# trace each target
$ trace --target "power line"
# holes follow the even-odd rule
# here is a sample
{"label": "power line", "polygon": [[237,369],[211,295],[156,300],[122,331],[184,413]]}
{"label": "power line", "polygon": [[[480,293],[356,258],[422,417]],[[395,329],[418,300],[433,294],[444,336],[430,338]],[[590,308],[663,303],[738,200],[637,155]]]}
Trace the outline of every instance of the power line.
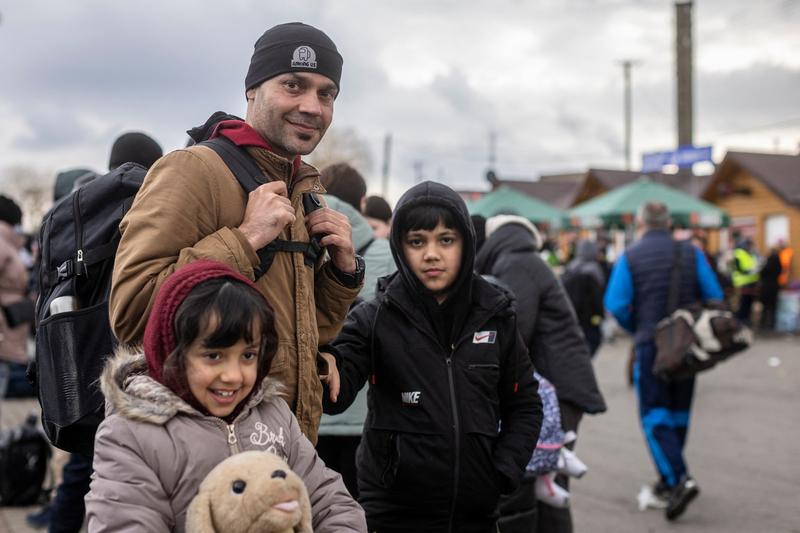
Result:
{"label": "power line", "polygon": [[800,124],[800,116],[795,118],[787,119],[764,125],[728,131],[726,132],[715,134],[716,137],[719,137],[732,135],[754,131],[764,130],[797,123]]}

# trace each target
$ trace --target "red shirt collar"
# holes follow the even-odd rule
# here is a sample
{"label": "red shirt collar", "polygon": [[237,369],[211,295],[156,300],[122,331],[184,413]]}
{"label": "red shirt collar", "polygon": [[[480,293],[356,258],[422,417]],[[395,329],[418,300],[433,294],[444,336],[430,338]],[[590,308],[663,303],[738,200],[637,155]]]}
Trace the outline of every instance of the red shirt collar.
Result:
{"label": "red shirt collar", "polygon": [[[218,123],[215,127],[210,137],[213,138],[220,136],[224,136],[238,146],[252,146],[262,148],[274,153],[274,151],[267,141],[254,129],[250,125],[243,121],[237,120],[226,120]],[[301,158],[298,154],[292,161],[293,170],[292,175],[296,174],[301,164]]]}

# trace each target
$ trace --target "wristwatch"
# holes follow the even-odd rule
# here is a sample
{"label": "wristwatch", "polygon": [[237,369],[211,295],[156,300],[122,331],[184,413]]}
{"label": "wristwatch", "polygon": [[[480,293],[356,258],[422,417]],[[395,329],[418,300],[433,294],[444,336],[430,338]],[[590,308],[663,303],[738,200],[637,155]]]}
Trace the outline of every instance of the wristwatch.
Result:
{"label": "wristwatch", "polygon": [[331,261],[331,267],[334,275],[341,284],[348,288],[357,288],[362,284],[365,272],[365,264],[364,260],[361,256],[356,254],[355,256],[356,264],[356,268],[354,272],[345,272],[341,270]]}

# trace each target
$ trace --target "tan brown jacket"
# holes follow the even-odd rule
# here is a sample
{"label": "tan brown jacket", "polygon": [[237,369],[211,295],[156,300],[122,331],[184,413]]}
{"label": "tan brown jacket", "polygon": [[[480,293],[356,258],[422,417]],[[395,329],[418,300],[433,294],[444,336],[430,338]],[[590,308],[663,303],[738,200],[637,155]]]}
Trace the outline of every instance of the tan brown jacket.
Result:
{"label": "tan brown jacket", "polygon": [[[247,197],[231,171],[214,151],[203,145],[168,153],[150,169],[131,208],[120,224],[121,240],[115,261],[110,300],[110,319],[115,335],[126,344],[141,343],[146,322],[158,289],[168,275],[181,266],[199,259],[217,260],[227,264],[253,280],[253,268],[259,265],[259,257],[237,228],[243,220]],[[335,279],[329,263],[318,263],[315,268],[305,266],[303,253],[278,252],[269,271],[256,282],[275,310],[279,344],[270,375],[286,386],[287,401],[293,410],[305,435],[315,444],[321,411],[322,388],[317,371],[317,347],[330,342],[339,332],[348,308],[360,290],[346,288]],[[307,242],[309,238],[304,222],[301,192],[324,192],[316,169],[303,163],[293,178],[291,162],[264,149],[248,147],[248,151],[269,177],[286,181],[297,217],[295,223],[285,229],[279,238]]]}

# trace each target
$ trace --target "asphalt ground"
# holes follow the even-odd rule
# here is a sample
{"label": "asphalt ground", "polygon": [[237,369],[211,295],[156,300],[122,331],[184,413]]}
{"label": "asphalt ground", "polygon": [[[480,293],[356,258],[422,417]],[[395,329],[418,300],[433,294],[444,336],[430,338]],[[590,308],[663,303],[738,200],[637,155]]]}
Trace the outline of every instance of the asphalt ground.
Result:
{"label": "asphalt ground", "polygon": [[[697,384],[686,454],[691,473],[700,484],[701,494],[677,521],[668,524],[660,510],[639,511],[636,497],[642,485],[651,483],[657,478],[638,424],[635,393],[626,383],[625,366],[630,344],[626,339],[603,345],[595,359],[596,372],[609,408],[606,414],[583,418],[576,450],[590,470],[584,477],[571,483],[572,503],[575,531],[590,533],[649,533],[664,532],[699,533],[800,533],[800,337],[776,336],[756,339],[753,348],[701,376]],[[25,525],[25,514],[37,508],[0,508],[0,533],[25,533],[35,531]],[[5,427],[19,423],[29,411],[39,408],[35,400],[4,401],[0,409],[0,424]]]}
{"label": "asphalt ground", "polygon": [[625,365],[630,343],[626,340],[603,346],[595,359],[595,368],[609,408],[606,414],[583,418],[576,452],[589,466],[589,472],[582,478],[571,483],[575,531],[596,533],[653,532],[721,533],[726,532],[769,533],[800,532],[800,337],[772,336],[767,338],[757,338],[752,348],[698,377],[685,456],[690,470],[702,492],[678,521],[667,523],[661,510],[639,511],[636,497],[642,485],[654,483],[656,476],[638,421],[635,392],[625,382]]}

